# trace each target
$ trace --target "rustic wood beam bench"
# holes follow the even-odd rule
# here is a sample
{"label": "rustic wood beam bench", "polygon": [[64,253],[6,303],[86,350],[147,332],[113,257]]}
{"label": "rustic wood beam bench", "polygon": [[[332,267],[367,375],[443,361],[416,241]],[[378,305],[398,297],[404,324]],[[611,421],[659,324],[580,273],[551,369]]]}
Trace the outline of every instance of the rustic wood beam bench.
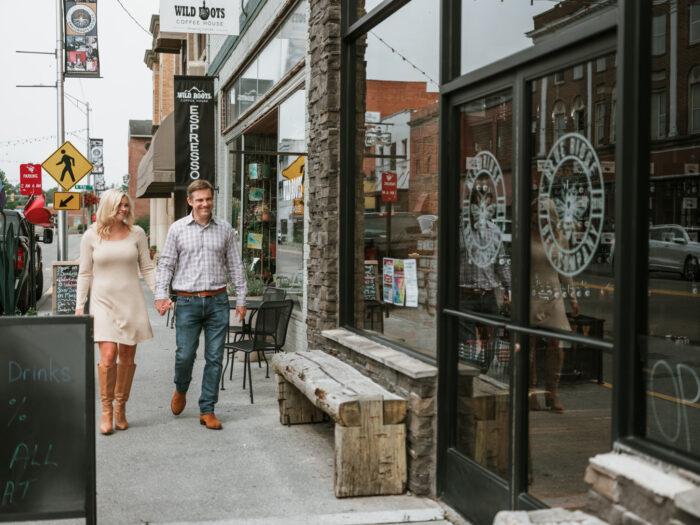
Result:
{"label": "rustic wood beam bench", "polygon": [[405,492],[407,475],[405,440],[406,400],[388,391],[351,366],[322,351],[274,354],[272,361],[277,381],[280,422],[285,425],[321,422],[326,414],[335,421],[334,488],[336,497],[399,494]]}

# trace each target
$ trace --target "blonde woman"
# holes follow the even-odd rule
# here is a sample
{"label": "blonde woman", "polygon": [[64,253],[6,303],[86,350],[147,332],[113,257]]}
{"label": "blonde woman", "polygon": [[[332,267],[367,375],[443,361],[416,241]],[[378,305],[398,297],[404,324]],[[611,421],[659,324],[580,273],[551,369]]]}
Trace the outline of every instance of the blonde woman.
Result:
{"label": "blonde woman", "polygon": [[139,227],[134,225],[133,207],[129,196],[120,190],[112,188],[103,194],[96,215],[97,221],[85,232],[81,244],[80,264],[77,287],[76,315],[83,315],[88,292],[90,289],[90,312],[94,318],[94,340],[99,346],[100,360],[97,366],[102,406],[102,414],[99,429],[102,434],[112,434],[114,425],[118,430],[126,430],[128,426],[125,408],[130,392],[136,366],[134,360],[137,343],[152,340],[153,335],[146,309],[146,305],[139,281],[138,268],[152,292],[155,293],[154,267],[150,257],[146,233]]}

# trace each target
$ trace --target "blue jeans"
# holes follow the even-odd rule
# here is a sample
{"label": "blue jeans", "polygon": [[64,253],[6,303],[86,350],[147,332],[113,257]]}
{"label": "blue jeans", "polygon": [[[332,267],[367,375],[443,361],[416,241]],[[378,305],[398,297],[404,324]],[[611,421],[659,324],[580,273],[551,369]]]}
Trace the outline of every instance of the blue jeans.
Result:
{"label": "blue jeans", "polygon": [[213,413],[215,404],[218,400],[218,385],[220,380],[225,340],[229,322],[229,306],[227,293],[223,293],[209,297],[200,297],[178,296],[175,309],[176,331],[176,349],[174,382],[179,393],[187,393],[192,377],[192,370],[199,344],[200,332],[204,329],[205,341],[204,355],[206,361],[203,374],[201,394],[199,400],[200,414]]}

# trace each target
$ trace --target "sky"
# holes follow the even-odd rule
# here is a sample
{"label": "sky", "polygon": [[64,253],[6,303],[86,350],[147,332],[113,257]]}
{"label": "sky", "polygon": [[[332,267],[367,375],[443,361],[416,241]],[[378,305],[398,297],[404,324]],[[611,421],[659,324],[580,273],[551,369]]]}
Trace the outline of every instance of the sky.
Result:
{"label": "sky", "polygon": [[[19,165],[23,163],[41,163],[57,149],[57,94],[54,88],[17,88],[17,84],[32,85],[39,84],[56,86],[56,62],[53,55],[17,54],[16,50],[54,52],[56,45],[56,0],[34,0],[30,3],[5,1],[0,19],[0,63],[2,67],[0,78],[0,168],[12,183],[19,183]],[[123,175],[128,173],[128,120],[152,119],[152,74],[143,61],[145,50],[151,48],[152,38],[148,32],[151,16],[158,13],[158,0],[120,0],[123,5],[143,28],[133,21],[116,0],[99,0],[97,8],[98,41],[102,79],[65,79],[65,91],[74,97],[90,104],[90,136],[104,139],[105,180],[107,184],[121,184]],[[65,136],[82,154],[87,156],[86,137],[87,118],[67,97],[65,105]],[[56,182],[44,171],[43,189],[58,188]]]}

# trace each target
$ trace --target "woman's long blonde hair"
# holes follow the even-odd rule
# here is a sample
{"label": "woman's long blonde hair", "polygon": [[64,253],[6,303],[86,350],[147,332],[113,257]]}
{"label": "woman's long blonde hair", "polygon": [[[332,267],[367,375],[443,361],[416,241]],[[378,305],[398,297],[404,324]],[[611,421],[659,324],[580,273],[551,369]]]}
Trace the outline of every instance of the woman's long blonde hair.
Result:
{"label": "woman's long blonde hair", "polygon": [[133,203],[128,194],[119,189],[109,189],[103,193],[96,214],[96,228],[98,235],[102,238],[109,236],[111,228],[116,222],[116,215],[118,207],[124,195],[129,203],[129,211],[125,223],[130,230],[135,220],[133,212]]}

